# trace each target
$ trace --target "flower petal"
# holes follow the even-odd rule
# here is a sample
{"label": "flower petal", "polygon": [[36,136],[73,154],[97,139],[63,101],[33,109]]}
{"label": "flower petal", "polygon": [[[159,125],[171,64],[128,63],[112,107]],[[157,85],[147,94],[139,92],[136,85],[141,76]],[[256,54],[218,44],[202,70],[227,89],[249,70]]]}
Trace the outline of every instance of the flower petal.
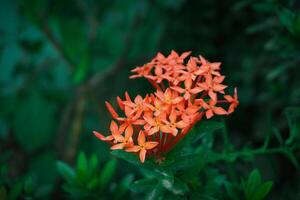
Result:
{"label": "flower petal", "polygon": [[148,135],[152,135],[158,132],[159,130],[160,129],[156,126],[152,128],[151,128],[148,133]]}
{"label": "flower petal", "polygon": [[145,149],[141,149],[139,155],[140,160],[143,164],[144,163],[146,155],[146,150]]}
{"label": "flower petal", "polygon": [[223,109],[224,108],[219,107],[214,107],[213,110],[213,112],[219,115],[224,115],[228,113]]}
{"label": "flower petal", "polygon": [[144,146],[145,142],[145,136],[143,131],[140,131],[138,137],[138,143],[140,146]]}
{"label": "flower petal", "polygon": [[213,115],[213,111],[211,110],[207,110],[205,114],[206,114],[207,119],[210,119]]}
{"label": "flower petal", "polygon": [[145,148],[148,150],[155,148],[159,143],[157,142],[146,142],[145,144]]}
{"label": "flower petal", "polygon": [[111,145],[111,150],[116,150],[125,148],[124,147],[124,143],[118,143],[120,144],[116,144],[112,146]]}
{"label": "flower petal", "polygon": [[136,152],[140,151],[141,147],[137,145],[136,145],[129,147],[124,150],[127,152]]}
{"label": "flower petal", "polygon": [[106,101],[105,103],[108,110],[111,114],[113,118],[117,118],[118,116],[117,112],[116,112],[109,102]]}
{"label": "flower petal", "polygon": [[133,127],[130,125],[126,128],[125,133],[125,137],[128,138],[132,136],[133,132]]}
{"label": "flower petal", "polygon": [[103,141],[110,141],[114,139],[112,135],[110,135],[106,137],[100,133],[96,131],[93,131],[93,134],[99,139]]}

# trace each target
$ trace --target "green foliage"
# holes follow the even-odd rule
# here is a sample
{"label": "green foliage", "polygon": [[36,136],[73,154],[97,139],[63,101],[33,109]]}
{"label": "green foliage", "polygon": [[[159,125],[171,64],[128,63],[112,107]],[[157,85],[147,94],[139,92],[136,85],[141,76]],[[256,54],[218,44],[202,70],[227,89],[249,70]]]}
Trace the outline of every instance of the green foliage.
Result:
{"label": "green foliage", "polygon": [[[163,162],[159,164],[153,159],[147,160],[143,165],[139,162],[137,157],[129,153],[122,151],[113,151],[112,154],[133,164],[143,169],[145,178],[134,182],[131,191],[138,193],[143,193],[151,198],[163,199],[173,195],[185,199],[193,198],[214,199],[225,198],[238,199],[243,192],[246,200],[263,200],[270,192],[273,185],[273,181],[262,182],[260,172],[256,169],[252,171],[247,181],[241,182],[234,177],[239,176],[235,170],[235,165],[230,163],[239,163],[248,165],[249,161],[247,158],[251,157],[250,163],[253,163],[255,157],[259,155],[282,154],[288,158],[295,166],[299,170],[298,161],[295,155],[296,149],[281,138],[282,137],[279,131],[275,131],[273,138],[280,137],[282,141],[279,143],[279,147],[273,148],[268,148],[268,143],[269,137],[266,137],[264,146],[257,149],[252,149],[246,148],[240,151],[233,148],[229,141],[226,128],[223,123],[210,121],[211,122],[203,122],[202,125],[197,126],[181,141],[184,145],[180,144],[171,152],[166,154]],[[223,151],[215,151],[215,144],[214,139],[218,130],[222,130],[223,134]],[[220,165],[216,165],[221,162],[226,163],[229,174],[222,172]],[[293,113],[297,113],[298,109],[288,109],[287,112]],[[291,121],[290,114],[287,119]],[[290,134],[293,134],[292,129],[290,129]],[[198,145],[196,149],[195,148],[194,144]],[[298,145],[297,151],[300,149]]]}
{"label": "green foliage", "polygon": [[248,200],[261,200],[265,198],[266,196],[270,191],[272,187],[273,183],[272,181],[269,181],[262,183],[261,178],[261,176],[258,170],[257,169],[252,171],[248,179],[245,183],[243,181],[243,186],[245,194],[245,199]]}
{"label": "green foliage", "polygon": [[[262,177],[274,181],[274,189],[267,194],[268,199],[299,199],[299,157],[300,129],[299,125],[300,73],[299,67],[300,61],[300,5],[298,0],[277,1],[273,0],[242,0],[238,1],[202,0],[133,1],[129,0],[115,1],[54,0],[50,1],[26,0],[1,0],[0,5],[0,199],[38,199],[65,198],[66,192],[62,188],[57,173],[71,189],[67,193],[69,197],[79,194],[97,195],[118,199],[128,195],[128,186],[133,177],[126,174],[142,172],[141,182],[135,181],[131,189],[130,199],[229,199],[238,200],[246,195],[240,177],[247,183],[248,172],[257,167]],[[194,55],[201,54],[210,60],[222,62],[222,70],[233,84],[237,85],[240,104],[237,111],[227,119],[226,125],[222,122],[202,121],[165,156],[165,161],[159,166],[152,157],[142,165],[134,155],[116,151],[112,155],[126,160],[135,165],[122,163],[116,167],[116,161],[110,159],[107,146],[97,141],[91,133],[94,128],[105,133],[110,118],[105,110],[103,101],[124,93],[124,88],[129,88],[129,94],[145,94],[150,90],[147,81],[128,81],[129,70],[146,62],[159,51],[166,54],[173,49],[179,52],[192,50]],[[265,182],[257,186],[254,198],[262,198],[272,183]],[[73,163],[77,156],[79,160],[75,167],[58,160],[63,158]],[[100,159],[91,153],[101,152]],[[285,113],[286,121],[280,114]],[[82,150],[87,154],[78,154]]]}
{"label": "green foliage", "polygon": [[113,183],[113,179],[116,171],[116,160],[111,160],[105,163],[103,167],[100,168],[98,159],[96,155],[93,155],[88,159],[82,151],[77,158],[77,163],[75,168],[70,167],[69,165],[61,161],[57,161],[57,169],[59,173],[64,179],[63,189],[68,195],[72,199],[107,199],[110,195],[110,199],[120,199],[125,197],[123,196],[127,194],[128,187],[132,180],[132,176],[125,177],[113,187],[112,186],[117,183]]}

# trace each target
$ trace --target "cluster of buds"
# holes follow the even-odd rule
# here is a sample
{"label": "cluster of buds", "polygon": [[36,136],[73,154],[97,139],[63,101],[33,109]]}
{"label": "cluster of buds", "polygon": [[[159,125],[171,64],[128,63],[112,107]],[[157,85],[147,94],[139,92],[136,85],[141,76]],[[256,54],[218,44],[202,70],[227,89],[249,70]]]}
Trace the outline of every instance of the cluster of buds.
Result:
{"label": "cluster of buds", "polygon": [[145,161],[146,156],[154,156],[157,158],[162,158],[163,154],[171,150],[190,130],[204,116],[208,119],[216,115],[227,115],[233,112],[238,104],[237,91],[235,88],[233,96],[224,93],[224,89],[228,87],[222,83],[225,77],[220,74],[220,67],[221,63],[217,62],[212,63],[208,61],[201,56],[197,57],[190,57],[186,63],[185,59],[189,56],[190,52],[185,52],[179,55],[173,50],[170,55],[166,57],[159,52],[149,63],[131,70],[134,74],[129,78],[135,78],[144,77],[155,87],[156,91],[143,97],[139,95],[133,99],[126,91],[124,99],[117,97],[117,102],[120,109],[124,114],[120,116],[110,103],[106,102],[106,106],[113,118],[110,125],[110,135],[106,136],[98,132],[94,131],[94,135],[101,140],[111,144],[111,150],[121,149],[127,152],[131,152],[138,154],[141,162]]}

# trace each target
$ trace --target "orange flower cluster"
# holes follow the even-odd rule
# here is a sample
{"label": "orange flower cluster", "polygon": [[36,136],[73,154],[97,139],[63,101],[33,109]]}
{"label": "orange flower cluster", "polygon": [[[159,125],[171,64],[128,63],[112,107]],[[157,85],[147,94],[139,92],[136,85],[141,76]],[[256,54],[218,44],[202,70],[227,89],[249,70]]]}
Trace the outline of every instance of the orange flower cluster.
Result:
{"label": "orange flower cluster", "polygon": [[[217,62],[212,63],[201,57],[190,57],[185,65],[185,60],[190,54],[190,52],[185,52],[179,55],[173,50],[170,55],[166,57],[160,53],[148,63],[140,67],[133,69],[134,74],[130,78],[144,77],[156,88],[156,92],[150,94],[143,97],[139,95],[132,99],[126,91],[124,100],[117,96],[117,102],[120,109],[125,115],[120,116],[111,105],[110,103],[106,102],[106,106],[114,119],[110,125],[110,136],[105,136],[98,132],[94,131],[94,135],[101,140],[110,143],[112,150],[121,149],[127,152],[139,153],[139,157],[142,164],[145,160],[146,156],[152,155],[158,158],[171,149],[186,135],[196,122],[202,119],[203,115],[208,119],[216,115],[227,115],[233,112],[238,104],[237,90],[235,88],[233,96],[225,95],[224,90],[227,86],[222,83],[226,77],[220,74],[220,67],[221,63]],[[220,106],[227,104],[227,109]]]}

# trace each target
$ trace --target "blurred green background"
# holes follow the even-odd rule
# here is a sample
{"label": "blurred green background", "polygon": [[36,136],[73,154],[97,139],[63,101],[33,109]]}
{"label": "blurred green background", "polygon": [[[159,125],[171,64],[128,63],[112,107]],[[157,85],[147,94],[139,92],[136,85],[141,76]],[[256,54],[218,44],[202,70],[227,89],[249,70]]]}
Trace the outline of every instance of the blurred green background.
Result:
{"label": "blurred green background", "polygon": [[[107,100],[115,104],[115,96],[124,94],[127,89],[131,95],[144,94],[153,90],[146,80],[129,80],[130,69],[148,62],[159,51],[167,55],[173,49],[180,53],[191,50],[194,56],[201,54],[209,60],[222,62],[222,72],[227,76],[226,83],[231,86],[238,86],[240,105],[234,114],[227,119],[230,138],[237,147],[248,145],[254,147],[260,146],[271,124],[287,134],[288,124],[283,114],[286,107],[300,106],[300,0],[235,0],[199,0],[142,0],[138,1],[130,0],[50,0],[46,1],[34,0],[1,0],[0,5],[0,171],[0,195],[18,199],[40,199],[63,198],[68,196],[63,190],[75,191],[77,186],[81,189],[85,184],[85,178],[75,186],[66,186],[56,167],[61,166],[60,174],[74,176],[72,169],[64,163],[77,167],[76,173],[92,164],[97,174],[106,167],[106,175],[113,178],[102,176],[103,186],[97,197],[118,199],[116,191],[125,196],[132,196],[125,188],[136,177],[140,176],[136,168],[122,161],[111,160],[108,146],[93,137],[92,130],[106,132],[110,117],[103,102]],[[300,198],[300,178],[294,167],[283,156],[271,156],[267,158],[258,158],[255,165],[263,171],[265,177],[273,179],[275,183],[269,199],[293,199]],[[92,184],[81,193],[95,189]],[[64,161],[57,165],[58,160]],[[110,180],[105,186],[105,180]]]}

